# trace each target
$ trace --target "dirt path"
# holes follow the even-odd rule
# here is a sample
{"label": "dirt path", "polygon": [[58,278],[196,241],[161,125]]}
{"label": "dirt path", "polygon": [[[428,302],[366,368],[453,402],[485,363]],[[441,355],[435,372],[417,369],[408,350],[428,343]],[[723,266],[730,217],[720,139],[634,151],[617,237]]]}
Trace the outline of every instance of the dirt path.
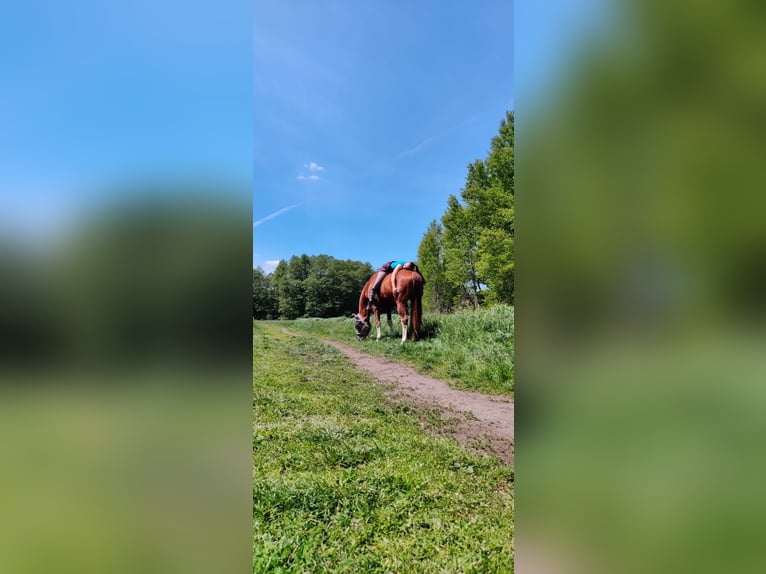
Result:
{"label": "dirt path", "polygon": [[[361,370],[366,372],[382,383],[390,387],[389,396],[396,401],[404,400],[432,410],[444,423],[433,429],[436,433],[452,436],[471,450],[490,453],[512,466],[514,455],[514,405],[511,399],[486,395],[482,393],[452,389],[446,382],[419,373],[410,367],[378,357],[371,356],[334,341],[323,339],[323,342],[341,351]],[[289,335],[298,336],[286,329],[282,330]]]}

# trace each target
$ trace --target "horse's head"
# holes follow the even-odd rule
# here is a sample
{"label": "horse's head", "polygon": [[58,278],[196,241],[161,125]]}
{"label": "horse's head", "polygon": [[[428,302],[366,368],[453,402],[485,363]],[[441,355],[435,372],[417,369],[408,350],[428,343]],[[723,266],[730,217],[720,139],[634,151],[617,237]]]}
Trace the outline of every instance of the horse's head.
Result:
{"label": "horse's head", "polygon": [[359,313],[351,315],[355,320],[355,327],[357,338],[357,340],[361,340],[367,337],[371,329],[371,325],[368,318],[363,318]]}

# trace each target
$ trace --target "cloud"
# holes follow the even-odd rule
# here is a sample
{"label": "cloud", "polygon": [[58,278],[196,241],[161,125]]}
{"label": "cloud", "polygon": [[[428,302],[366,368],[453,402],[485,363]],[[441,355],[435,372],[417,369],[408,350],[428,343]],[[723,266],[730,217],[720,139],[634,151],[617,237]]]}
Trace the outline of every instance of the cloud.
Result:
{"label": "cloud", "polygon": [[275,218],[296,207],[297,207],[303,204],[301,203],[292,205],[279,210],[271,214],[270,214],[263,218],[258,220],[253,223],[253,227],[256,227],[265,222],[271,219]]}
{"label": "cloud", "polygon": [[480,114],[475,114],[455,123],[438,133],[425,138],[416,145],[402,152],[394,158],[394,162],[409,156],[412,156],[419,153],[436,142],[440,141],[451,132],[457,129],[462,129],[464,126],[473,122],[478,118]]}
{"label": "cloud", "polygon": [[322,172],[326,169],[324,167],[312,161],[304,164],[304,167],[308,169],[311,173],[308,176],[303,173],[299,174],[297,177],[298,180],[303,181],[307,180],[316,181],[320,179],[320,176],[313,172]]}
{"label": "cloud", "polygon": [[263,268],[265,272],[269,273],[274,271],[277,266],[280,262],[280,260],[266,260],[264,263]]}
{"label": "cloud", "polygon": [[401,159],[405,157],[417,154],[438,139],[438,136],[434,135],[427,138],[422,141],[415,146],[405,151],[398,155],[395,159]]}

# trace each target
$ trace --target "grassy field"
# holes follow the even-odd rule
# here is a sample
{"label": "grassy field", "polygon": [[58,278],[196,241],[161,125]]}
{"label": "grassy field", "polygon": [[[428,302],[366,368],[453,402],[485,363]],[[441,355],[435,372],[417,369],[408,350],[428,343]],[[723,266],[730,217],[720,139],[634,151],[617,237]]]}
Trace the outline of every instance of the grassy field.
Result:
{"label": "grassy field", "polygon": [[281,333],[277,325],[254,322],[253,544],[253,572],[365,572],[513,572],[513,471],[493,458],[470,454],[453,441],[428,435],[427,426],[441,424],[427,412],[387,401],[381,387],[353,368],[339,352],[311,337],[292,338]]}
{"label": "grassy field", "polygon": [[[295,331],[316,334],[342,342],[369,353],[399,360],[410,364],[424,373],[450,381],[454,387],[494,394],[512,394],[514,386],[514,308],[498,304],[490,309],[476,311],[466,310],[451,314],[425,314],[420,342],[401,345],[399,339],[392,339],[384,317],[382,318],[383,340],[375,341],[375,326],[369,338],[360,342],[356,341],[353,318],[320,319],[299,319],[281,324]],[[393,315],[394,328],[401,335],[401,324],[397,315]]]}

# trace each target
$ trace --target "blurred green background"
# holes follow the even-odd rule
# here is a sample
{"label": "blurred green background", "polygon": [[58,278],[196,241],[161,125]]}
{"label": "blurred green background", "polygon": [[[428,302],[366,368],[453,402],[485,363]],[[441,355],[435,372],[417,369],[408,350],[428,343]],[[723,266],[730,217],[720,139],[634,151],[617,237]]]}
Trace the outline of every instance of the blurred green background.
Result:
{"label": "blurred green background", "polygon": [[0,573],[201,572],[248,571],[252,563],[252,349],[251,345],[252,105],[252,3],[67,1],[7,4],[0,20],[0,323]]}
{"label": "blurred green background", "polygon": [[[765,9],[758,3],[739,1],[719,3],[671,0],[660,2],[589,2],[570,9],[578,17],[561,23],[571,41],[564,47],[555,26],[544,27],[543,7],[517,9],[517,143],[516,478],[518,571],[589,572],[751,572],[763,570],[760,536],[766,523],[766,463],[763,458],[766,367],[766,196],[763,192],[766,143]],[[533,73],[541,48],[558,44],[562,64],[544,86]]]}
{"label": "blurred green background", "polygon": [[66,370],[107,370],[110,375],[152,367],[190,370],[226,368],[251,352],[247,322],[241,318],[248,289],[237,284],[248,270],[249,242],[242,236],[249,231],[249,191],[246,185],[237,190],[223,183],[205,188],[186,184],[147,184],[113,192],[109,205],[81,216],[68,235],[58,237],[56,242],[33,250],[10,241],[0,244],[0,266],[4,269],[3,295],[0,299],[0,320],[3,324],[0,357],[7,368],[17,368],[20,373]]}
{"label": "blurred green background", "polygon": [[3,470],[0,474],[0,572],[205,572],[251,568],[251,366],[250,219],[249,188],[237,192],[222,185],[201,190],[190,186],[146,187],[114,199],[101,211],[84,214],[70,234],[32,251],[12,240],[2,244],[3,287],[0,297],[0,458]]}

